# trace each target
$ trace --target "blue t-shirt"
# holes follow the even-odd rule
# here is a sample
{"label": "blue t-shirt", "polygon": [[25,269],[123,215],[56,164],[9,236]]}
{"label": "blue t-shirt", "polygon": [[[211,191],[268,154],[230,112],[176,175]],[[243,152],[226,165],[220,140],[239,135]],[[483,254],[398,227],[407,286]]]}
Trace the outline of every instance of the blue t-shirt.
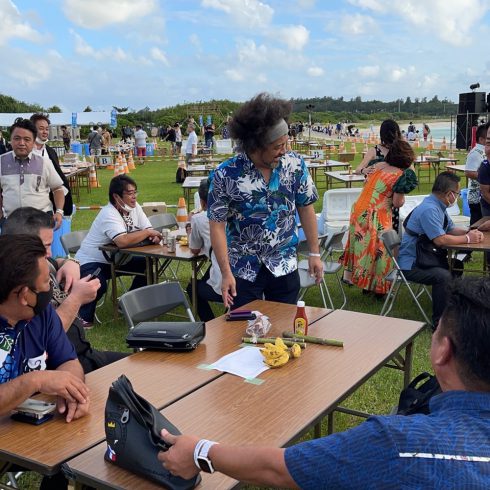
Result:
{"label": "blue t-shirt", "polygon": [[[409,230],[418,235],[425,234],[430,240],[446,234],[454,228],[454,224],[447,213],[447,208],[435,195],[431,194],[424,199],[421,204],[414,209],[408,221],[408,226]],[[398,257],[398,261],[399,265],[402,270],[411,270],[416,260],[416,244],[418,237],[405,232],[403,235]],[[447,224],[446,228],[443,227],[446,215],[447,219]]]}
{"label": "blue t-shirt", "polygon": [[296,248],[298,242],[295,217],[297,207],[303,207],[314,203],[318,198],[318,194],[307,168],[302,158],[291,151],[282,157],[277,168],[273,170],[268,184],[260,172],[246,155],[242,153],[222,163],[213,175],[208,197],[208,218],[216,222],[227,222],[226,230],[229,260],[232,272],[236,276],[249,281],[254,282],[263,263],[275,277],[281,277],[297,269]]}
{"label": "blue t-shirt", "polygon": [[434,397],[430,403],[431,415],[391,416],[375,416],[353,429],[326,437],[306,442],[287,448],[285,452],[286,467],[299,488],[312,490],[331,489],[367,490],[394,489],[490,489],[490,393],[451,391]]}
{"label": "blue t-shirt", "polygon": [[0,316],[0,383],[6,382],[30,371],[49,369],[53,370],[67,361],[77,359],[75,350],[64,331],[59,317],[52,306],[48,305],[42,314],[34,317],[29,321],[20,321],[12,328],[4,318]]}

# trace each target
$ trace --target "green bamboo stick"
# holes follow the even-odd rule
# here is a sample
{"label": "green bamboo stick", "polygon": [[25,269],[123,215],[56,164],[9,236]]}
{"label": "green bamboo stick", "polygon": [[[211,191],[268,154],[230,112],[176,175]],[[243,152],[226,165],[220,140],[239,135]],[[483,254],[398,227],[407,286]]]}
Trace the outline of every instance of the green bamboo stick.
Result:
{"label": "green bamboo stick", "polygon": [[295,340],[299,340],[310,343],[333,346],[339,347],[343,347],[343,341],[332,339],[328,339],[320,338],[312,336],[296,334],[292,332],[285,331],[282,335],[287,338]]}
{"label": "green bamboo stick", "polygon": [[[252,337],[242,337],[242,343],[253,344],[257,343],[255,344],[275,343],[275,338],[257,338],[255,342]],[[303,349],[307,348],[306,347],[305,341],[301,340],[295,341],[297,340],[283,339],[282,339],[285,345],[289,347],[292,347],[296,342]]]}

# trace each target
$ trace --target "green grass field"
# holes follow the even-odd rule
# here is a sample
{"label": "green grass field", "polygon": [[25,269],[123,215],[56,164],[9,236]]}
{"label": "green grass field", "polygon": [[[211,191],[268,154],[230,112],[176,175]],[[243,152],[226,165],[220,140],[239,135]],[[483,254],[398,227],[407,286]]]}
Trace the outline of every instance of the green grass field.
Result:
{"label": "green grass field", "polygon": [[[174,182],[178,162],[174,159],[159,157],[149,157],[144,165],[138,166],[130,175],[137,182],[139,194],[138,199],[140,203],[147,201],[163,201],[171,205],[176,205],[179,197],[183,195],[181,185]],[[388,413],[397,402],[403,379],[401,372],[390,369],[382,369],[346,400],[345,406],[355,409],[378,414]],[[96,311],[101,322],[86,334],[95,347],[100,349],[126,351],[125,340],[127,328],[123,319],[113,317],[112,308],[109,295],[104,304]],[[101,187],[88,192],[81,188],[79,206],[104,205],[108,202],[108,184],[113,175],[113,171],[99,169],[98,176]],[[345,309],[374,314],[379,314],[383,303],[370,296],[364,296],[357,287],[346,287],[348,301]],[[431,371],[429,356],[430,334],[429,330],[424,330],[415,341],[412,377],[424,370]],[[421,321],[421,314],[403,289],[391,316]],[[88,229],[98,211],[86,210],[77,210],[72,220],[71,226],[72,230]],[[335,430],[344,430],[360,423],[363,420],[349,415],[337,413],[335,417]],[[318,288],[310,288],[305,297],[306,305],[323,306]],[[431,184],[427,182],[427,173],[422,173],[422,182],[414,194],[430,194]],[[190,269],[184,265],[179,267],[179,278],[185,287],[190,277]],[[340,299],[334,279],[329,276],[328,283],[332,292],[335,304],[340,304]],[[37,488],[39,479],[28,475],[24,481],[24,488]],[[315,206],[316,211],[320,213],[325,185],[324,181],[319,184],[320,199]],[[353,169],[359,164],[363,145],[357,144],[357,157],[353,163]],[[430,318],[432,305],[426,300],[422,300],[424,307]],[[480,267],[480,258],[475,256],[473,265]],[[215,313],[219,314],[223,311],[217,304]],[[460,163],[464,162],[464,154],[460,153]],[[305,437],[312,438],[312,430]],[[171,208],[168,212],[175,212],[175,208]]]}

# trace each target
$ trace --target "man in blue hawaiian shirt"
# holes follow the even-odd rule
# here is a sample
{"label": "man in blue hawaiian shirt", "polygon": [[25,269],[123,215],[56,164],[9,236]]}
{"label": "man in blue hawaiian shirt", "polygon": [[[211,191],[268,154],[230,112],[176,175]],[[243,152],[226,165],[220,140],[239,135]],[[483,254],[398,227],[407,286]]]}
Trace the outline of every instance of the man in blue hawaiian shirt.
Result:
{"label": "man in blue hawaiian shirt", "polygon": [[296,303],[300,286],[297,268],[296,249],[298,242],[295,217],[298,213],[309,247],[309,271],[319,283],[323,276],[323,267],[320,259],[316,218],[313,205],[319,196],[303,159],[294,153],[286,151],[288,128],[286,120],[292,110],[290,102],[263,93],[246,102],[237,112],[229,123],[230,136],[238,142],[241,152],[220,165],[213,176],[208,201],[208,208],[212,245],[222,273],[222,293],[225,306],[236,308],[256,299],[264,299],[288,303]]}

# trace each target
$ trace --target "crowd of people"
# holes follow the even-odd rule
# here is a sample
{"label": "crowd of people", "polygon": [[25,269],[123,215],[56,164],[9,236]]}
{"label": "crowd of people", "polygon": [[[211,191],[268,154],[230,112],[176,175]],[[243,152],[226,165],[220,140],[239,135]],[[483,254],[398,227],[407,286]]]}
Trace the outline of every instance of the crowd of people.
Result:
{"label": "crowd of people", "polygon": [[[431,362],[443,393],[431,400],[431,416],[376,416],[349,431],[283,448],[231,447],[191,435],[174,436],[163,430],[161,437],[172,446],[157,457],[172,474],[188,478],[202,471],[220,471],[242,481],[268,486],[311,488],[381,488],[394,486],[426,488],[438,481],[457,481],[460,488],[484,488],[489,486],[490,326],[489,305],[490,281],[486,279],[451,279],[462,271],[463,264],[423,266],[418,255],[418,241],[424,236],[434,247],[481,242],[488,228],[468,229],[455,226],[446,210],[460,198],[460,178],[451,172],[441,172],[434,181],[431,194],[400,224],[397,211],[418,183],[412,166],[416,156],[394,120],[385,120],[380,127],[380,144],[369,150],[355,172],[366,177],[359,197],[352,207],[346,246],[340,260],[344,267],[344,281],[382,299],[391,287],[386,278],[393,265],[380,237],[385,231],[395,229],[402,235],[398,261],[403,274],[410,281],[432,286],[432,328]],[[122,358],[129,354],[97,349],[87,340],[86,331],[94,326],[97,301],[105,294],[111,274],[110,257],[99,248],[109,242],[122,249],[146,241],[159,244],[163,235],[154,229],[138,202],[138,184],[126,174],[110,179],[107,204],[98,213],[74,258],[51,258],[52,235],[71,205],[69,186],[48,143],[49,117],[36,113],[29,119],[16,120],[10,129],[11,151],[0,155],[1,222],[0,255],[0,414],[5,414],[36,392],[57,395],[57,410],[70,422],[90,413],[90,393],[84,375]],[[238,153],[223,162],[199,187],[201,210],[192,216],[188,242],[192,254],[206,254],[211,266],[197,282],[197,312],[204,322],[215,317],[209,302],[221,302],[225,308],[236,309],[258,298],[295,305],[300,291],[297,257],[298,235],[297,216],[307,241],[309,273],[318,285],[324,276],[314,204],[320,196],[302,157],[286,148],[293,129],[288,123],[292,103],[263,92],[242,105],[226,124],[229,135],[237,144]],[[477,128],[477,146],[468,154],[467,173],[470,180],[472,223],[490,214],[490,124]],[[131,290],[146,285],[146,262],[141,256],[118,263],[118,273],[132,276]],[[106,128],[95,127],[89,135],[90,150],[97,156],[107,145]],[[188,136],[185,154],[187,162],[197,154],[196,124],[191,119],[185,126]],[[162,135],[179,154],[183,135],[177,122]],[[134,137],[138,155],[144,157],[148,135],[139,124],[133,134],[122,137]],[[63,474],[46,477],[43,488],[67,488]],[[210,124],[202,135],[212,148],[215,129]]]}

